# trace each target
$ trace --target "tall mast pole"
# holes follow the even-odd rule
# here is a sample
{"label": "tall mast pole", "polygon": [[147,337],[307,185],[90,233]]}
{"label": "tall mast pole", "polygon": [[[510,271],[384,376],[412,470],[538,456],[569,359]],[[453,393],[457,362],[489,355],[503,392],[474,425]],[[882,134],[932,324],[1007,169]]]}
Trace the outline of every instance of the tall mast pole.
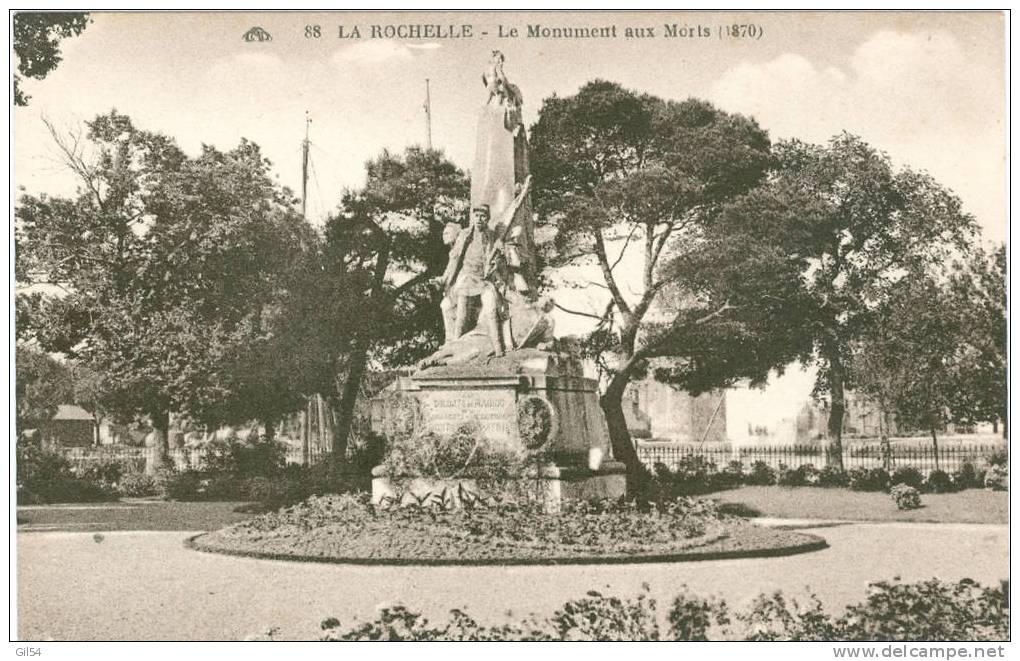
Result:
{"label": "tall mast pole", "polygon": [[[302,464],[308,467],[311,463],[311,444],[313,413],[313,407],[318,397],[318,395],[308,400],[302,416],[301,436],[302,446]],[[311,121],[308,111],[306,109],[305,135],[302,145],[302,187],[301,208],[302,218],[306,220],[307,202],[307,191],[309,164],[309,129]]]}
{"label": "tall mast pole", "polygon": [[307,201],[308,168],[309,164],[309,148],[310,144],[309,137],[309,128],[311,121],[308,111],[306,112],[305,137],[302,144],[302,200],[301,204],[302,218],[306,219]]}
{"label": "tall mast pole", "polygon": [[430,83],[428,78],[426,78],[426,99],[424,107],[425,111],[426,133],[426,145],[428,150],[432,150],[432,140],[431,117],[430,90]]}

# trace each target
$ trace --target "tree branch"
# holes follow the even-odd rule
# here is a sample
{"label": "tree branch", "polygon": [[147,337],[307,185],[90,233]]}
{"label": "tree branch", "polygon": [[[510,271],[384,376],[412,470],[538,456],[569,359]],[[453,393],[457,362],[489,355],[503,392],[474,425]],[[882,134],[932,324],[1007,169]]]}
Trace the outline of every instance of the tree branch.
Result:
{"label": "tree branch", "polygon": [[594,319],[603,322],[604,320],[604,315],[602,316],[593,313],[570,309],[554,301],[553,305],[563,311],[570,314]]}
{"label": "tree branch", "polygon": [[627,302],[623,297],[617,284],[611,268],[608,261],[605,245],[601,230],[595,229],[593,235],[595,242],[595,252],[606,283],[612,296],[617,306],[624,315],[631,315],[631,310]]}
{"label": "tree branch", "polygon": [[106,212],[106,204],[101,194],[98,177],[91,167],[86,163],[84,157],[79,154],[80,137],[69,132],[70,145],[58,134],[56,128],[48,118],[43,116],[42,120],[58,149],[64,154],[64,163],[78,176],[93,195],[100,210]]}
{"label": "tree branch", "polygon": [[421,283],[427,281],[432,277],[432,273],[427,270],[414,276],[395,288],[391,295],[394,300],[398,299],[405,294],[411,289]]}
{"label": "tree branch", "polygon": [[[674,333],[670,332],[665,335],[657,341],[649,344],[636,351],[628,362],[631,367],[639,361],[661,356],[666,355],[663,351],[665,347],[673,338]],[[704,316],[689,323],[689,325],[696,326],[702,325],[711,321],[723,315],[730,310],[738,309],[739,306],[731,305],[728,299],[716,310]]]}
{"label": "tree branch", "polygon": [[651,289],[655,263],[653,260],[654,248],[654,222],[650,222],[645,224],[645,261],[643,273],[643,283],[645,292],[642,298],[646,296]]}
{"label": "tree branch", "polygon": [[700,325],[705,323],[724,314],[726,312],[730,310],[736,309],[740,306],[731,305],[727,299],[722,306],[715,311],[701,318],[694,321],[692,325]]}
{"label": "tree branch", "polygon": [[63,284],[59,282],[46,280],[35,280],[32,274],[27,274],[29,279],[26,284],[29,286],[51,286],[60,289],[70,296],[74,293]]}
{"label": "tree branch", "polygon": [[656,264],[661,255],[661,253],[668,239],[676,228],[677,226],[673,223],[669,223],[665,229],[656,238],[655,246],[653,252],[653,259]]}
{"label": "tree branch", "polygon": [[617,258],[610,267],[611,271],[615,269],[624,256],[627,248],[635,233],[637,229],[637,225],[632,223],[631,230],[626,238],[624,245],[621,250]]}
{"label": "tree branch", "polygon": [[690,223],[694,213],[701,209],[701,206],[690,209],[680,220],[675,220],[668,223],[666,227],[656,238],[656,245],[654,251],[654,261],[657,263],[663,249],[671,235],[676,231]]}

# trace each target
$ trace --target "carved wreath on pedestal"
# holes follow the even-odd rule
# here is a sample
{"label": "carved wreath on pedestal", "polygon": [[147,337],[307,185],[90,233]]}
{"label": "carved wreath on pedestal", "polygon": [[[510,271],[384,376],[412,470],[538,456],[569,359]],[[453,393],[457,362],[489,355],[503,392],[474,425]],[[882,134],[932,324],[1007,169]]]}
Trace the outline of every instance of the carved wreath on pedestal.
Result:
{"label": "carved wreath on pedestal", "polygon": [[517,409],[519,436],[525,447],[530,450],[536,450],[542,448],[554,435],[557,423],[555,411],[550,402],[543,397],[536,395],[528,395],[518,400]]}

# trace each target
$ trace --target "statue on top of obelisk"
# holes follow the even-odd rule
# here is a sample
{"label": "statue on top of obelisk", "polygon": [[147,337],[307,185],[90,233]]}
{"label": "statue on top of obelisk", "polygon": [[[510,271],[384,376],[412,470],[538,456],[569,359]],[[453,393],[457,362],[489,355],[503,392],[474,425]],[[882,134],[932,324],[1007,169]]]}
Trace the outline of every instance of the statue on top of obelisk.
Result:
{"label": "statue on top of obelisk", "polygon": [[446,337],[442,348],[422,362],[422,366],[470,362],[516,349],[538,347],[551,341],[550,300],[537,300],[537,273],[534,244],[534,218],[530,200],[531,178],[528,165],[528,146],[521,113],[523,98],[518,87],[509,82],[503,69],[505,58],[501,52],[494,51],[482,78],[488,95],[480,111],[476,136],[476,147],[471,183],[471,222],[465,229],[454,226],[445,236],[451,245],[449,263],[442,279],[445,290],[442,306]]}

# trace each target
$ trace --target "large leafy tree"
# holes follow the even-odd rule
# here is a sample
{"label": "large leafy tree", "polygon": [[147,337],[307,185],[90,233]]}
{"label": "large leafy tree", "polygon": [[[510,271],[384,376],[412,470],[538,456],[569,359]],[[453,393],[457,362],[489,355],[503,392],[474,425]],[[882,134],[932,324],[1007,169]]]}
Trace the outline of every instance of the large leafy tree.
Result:
{"label": "large leafy tree", "polygon": [[958,374],[961,385],[953,417],[963,423],[990,422],[994,425],[1003,424],[1003,434],[1007,434],[1007,345],[1006,302],[1007,263],[1005,244],[992,251],[986,251],[976,247],[969,256],[954,265],[948,284],[948,302],[961,313],[959,344],[957,348]]}
{"label": "large leafy tree", "polygon": [[874,321],[852,345],[850,371],[856,388],[872,397],[886,413],[894,415],[900,424],[928,431],[937,447],[937,432],[949,422],[968,424],[1004,421],[1006,411],[1005,292],[1005,249],[989,253],[976,246],[971,254],[936,273],[909,273],[892,285]]}
{"label": "large leafy tree", "polygon": [[828,397],[830,408],[828,427],[833,462],[842,465],[842,431],[846,390],[853,386],[848,366],[852,344],[880,322],[879,310],[890,295],[891,287],[906,273],[929,273],[969,246],[976,228],[973,218],[962,210],[960,200],[931,177],[908,169],[895,170],[887,156],[846,132],[833,138],[825,147],[793,140],[775,145],[776,164],[767,186],[775,190],[798,191],[799,204],[788,207],[790,216],[804,215],[799,205],[809,200],[815,216],[803,247],[812,264],[804,279],[804,296],[810,301],[809,327],[815,347],[813,358],[818,367],[817,395]]}
{"label": "large leafy tree", "polygon": [[379,367],[406,367],[432,352],[442,340],[442,320],[438,306],[442,293],[434,280],[441,275],[448,259],[448,248],[441,239],[446,223],[465,223],[469,183],[464,173],[437,151],[411,147],[402,154],[384,153],[366,164],[366,184],[361,189],[344,192],[339,211],[327,221],[325,250],[331,281],[344,282],[357,297],[358,305],[340,312],[353,325],[349,349],[339,371],[335,405],[338,411],[337,444],[346,444],[353,420],[355,406],[369,361],[374,360]]}
{"label": "large leafy tree", "polygon": [[[40,80],[56,68],[62,59],[59,47],[60,40],[79,35],[87,26],[90,21],[88,13],[78,12],[16,12],[13,18],[13,49],[18,61],[17,70],[21,75]],[[14,103],[18,106],[27,106],[30,98],[21,88],[21,76],[14,74]]]}
{"label": "large leafy tree", "polygon": [[894,415],[899,426],[926,430],[931,434],[937,455],[937,433],[958,414],[965,414],[965,403],[961,401],[960,356],[964,310],[956,306],[944,284],[924,273],[911,273],[891,285],[877,317],[853,342],[847,366],[858,391],[865,393],[879,404],[881,415]]}
{"label": "large leafy tree", "polygon": [[53,131],[67,162],[82,184],[73,198],[23,195],[16,209],[16,269],[19,286],[19,333],[46,348],[82,361],[102,375],[100,406],[119,417],[148,416],[165,441],[170,411],[215,424],[256,417],[268,423],[299,404],[306,389],[302,371],[278,373],[298,345],[287,343],[294,286],[305,280],[306,258],[318,249],[313,234],[294,210],[292,197],[272,180],[269,163],[254,144],[245,141],[226,153],[206,145],[198,157],[188,157],[167,137],[138,129],[127,117],[113,112],[87,123],[87,132],[66,137]]}
{"label": "large leafy tree", "polygon": [[222,387],[236,396],[224,401],[225,407],[216,417],[228,423],[257,419],[261,421],[268,437],[272,437],[276,424],[282,416],[302,408],[311,394],[332,393],[336,388],[338,371],[342,373],[358,318],[351,315],[352,305],[360,304],[360,292],[350,278],[334,278],[319,236],[309,231],[306,243],[286,272],[279,288],[258,317],[251,315],[239,326],[222,356],[215,374]]}
{"label": "large leafy tree", "polygon": [[[555,235],[545,261],[554,268],[577,267],[600,274],[594,284],[606,292],[605,310],[595,314],[562,304],[562,309],[592,317],[595,327],[584,343],[593,357],[613,356],[604,363],[609,379],[600,400],[608,422],[614,455],[627,464],[635,487],[643,476],[623,415],[621,398],[630,380],[652,369],[657,377],[693,391],[731,384],[739,378],[765,379],[770,368],[781,366],[804,349],[797,341],[798,276],[805,267],[802,256],[790,247],[802,218],[790,218],[783,192],[756,191],[770,165],[770,142],[765,132],[752,120],[723,112],[700,100],[668,101],[628,91],[613,82],[593,81],[571,97],[545,99],[531,134],[536,205],[542,223],[553,226]],[[627,278],[623,272],[637,268],[638,278]],[[636,253],[636,265],[624,256]]]}
{"label": "large leafy tree", "polygon": [[17,425],[19,433],[29,425],[50,419],[56,412],[60,404],[76,404],[91,411],[95,411],[95,375],[88,369],[74,363],[62,362],[27,344],[19,343],[16,347],[16,399]]}

